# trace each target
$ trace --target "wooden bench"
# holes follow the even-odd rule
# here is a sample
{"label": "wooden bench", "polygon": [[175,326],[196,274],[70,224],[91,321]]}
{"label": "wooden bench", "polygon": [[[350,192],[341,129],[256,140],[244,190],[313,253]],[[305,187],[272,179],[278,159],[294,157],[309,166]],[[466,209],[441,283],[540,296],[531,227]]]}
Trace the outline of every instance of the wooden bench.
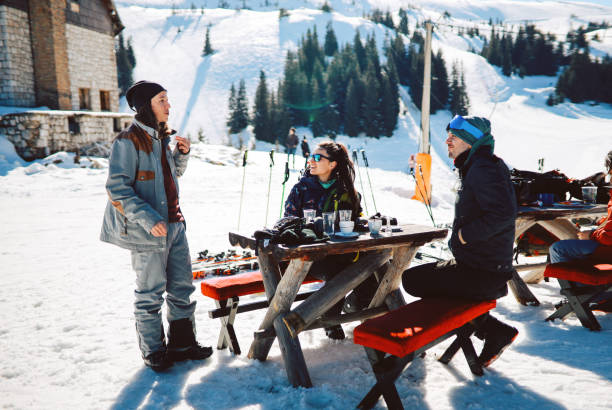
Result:
{"label": "wooden bench", "polygon": [[[229,347],[230,351],[239,356],[241,352],[234,328],[234,322],[236,314],[266,308],[270,305],[267,300],[262,300],[240,305],[238,297],[265,292],[262,275],[260,271],[252,271],[229,276],[217,277],[211,277],[204,279],[201,283],[201,290],[202,294],[215,300],[216,309],[209,311],[209,317],[213,319],[218,318],[221,320],[221,328],[219,336],[217,348],[222,349]],[[312,292],[304,292],[297,295],[296,300],[303,300],[312,294]],[[318,279],[307,276],[302,284],[321,282]]]}
{"label": "wooden bench", "polygon": [[480,375],[484,374],[470,338],[476,329],[468,322],[496,307],[496,301],[477,302],[456,299],[428,298],[416,301],[386,314],[366,321],[354,329],[354,343],[364,346],[376,378],[377,382],[358,405],[359,409],[370,409],[376,404],[381,394],[389,408],[399,409],[403,407],[394,383],[408,363],[428,349],[452,336],[457,336],[439,360],[446,365],[461,348],[473,374]]}
{"label": "wooden bench", "polygon": [[561,287],[560,293],[567,298],[567,302],[562,302],[556,306],[556,311],[545,320],[549,321],[565,318],[572,313],[576,315],[583,326],[591,330],[601,330],[601,326],[593,314],[590,304],[600,298],[604,293],[612,291],[612,247],[601,246],[587,259],[578,261],[548,264],[544,272],[544,277],[557,278]]}

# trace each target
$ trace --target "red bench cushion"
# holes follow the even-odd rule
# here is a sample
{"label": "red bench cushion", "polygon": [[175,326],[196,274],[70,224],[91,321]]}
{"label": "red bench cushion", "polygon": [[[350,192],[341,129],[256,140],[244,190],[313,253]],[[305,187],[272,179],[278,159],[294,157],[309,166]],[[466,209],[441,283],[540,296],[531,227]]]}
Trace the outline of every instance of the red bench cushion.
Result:
{"label": "red bench cushion", "polygon": [[429,298],[416,301],[377,318],[369,319],[354,329],[354,343],[369,347],[402,357],[424,346],[449,332],[458,328],[473,319],[487,312],[496,306],[496,300],[482,302],[454,299]]}
{"label": "red bench cushion", "polygon": [[544,272],[544,277],[550,277],[572,281],[590,285],[599,285],[612,283],[612,264],[603,263],[599,264],[595,264],[591,261],[582,260],[574,262],[565,262],[553,264],[548,264]]}
{"label": "red bench cushion", "polygon": [[[260,271],[249,272],[241,273],[229,276],[215,277],[211,277],[206,279],[201,282],[201,288],[202,294],[217,300],[226,300],[234,296],[240,296],[264,292],[265,290],[262,276]],[[313,277],[307,276],[302,284],[317,282],[321,281]]]}

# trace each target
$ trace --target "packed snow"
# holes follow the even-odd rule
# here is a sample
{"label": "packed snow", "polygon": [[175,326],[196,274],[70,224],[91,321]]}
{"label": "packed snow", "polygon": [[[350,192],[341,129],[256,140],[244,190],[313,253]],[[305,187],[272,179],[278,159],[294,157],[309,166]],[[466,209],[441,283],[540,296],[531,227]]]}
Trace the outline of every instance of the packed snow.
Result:
{"label": "packed snow", "polygon": [[[109,165],[107,159],[82,157],[77,165],[72,154],[61,152],[31,163],[21,160],[8,140],[0,135],[0,221],[4,231],[0,255],[1,311],[0,407],[19,409],[101,408],[252,409],[353,408],[375,381],[362,347],[352,343],[353,323],[344,326],[348,338],[341,342],[328,340],[321,329],[302,333],[300,339],[314,388],[293,388],[287,380],[278,344],[274,344],[267,361],[262,363],[221,350],[203,362],[182,362],[163,375],[144,367],[136,341],[133,314],[134,277],[128,252],[97,240],[107,197],[104,186]],[[355,29],[375,34],[381,46],[387,29],[360,17],[373,7],[395,11],[404,3],[396,0],[333,1],[334,14],[317,11],[323,0],[286,0],[291,17],[279,22],[276,7],[254,7],[248,10],[206,8],[204,15],[195,12],[171,16],[169,2],[158,0],[117,1],[127,37],[131,35],[138,62],[134,78],[161,82],[168,89],[172,106],[171,125],[193,138],[201,127],[210,145],[194,141],[188,169],[180,180],[181,206],[187,219],[187,233],[193,257],[204,248],[216,253],[230,248],[226,233],[237,230],[243,169],[240,150],[224,144],[229,140],[225,124],[229,86],[245,78],[251,104],[260,69],[264,69],[273,87],[282,73],[285,51],[294,48],[306,30],[316,24],[320,40],[331,20],[340,42],[352,41]],[[432,348],[423,359],[415,359],[395,384],[406,408],[609,409],[612,386],[612,315],[595,313],[604,330],[590,333],[574,318],[552,323],[544,321],[560,300],[558,285],[552,281],[530,286],[542,306],[528,307],[518,304],[512,295],[500,299],[494,315],[520,329],[519,338],[482,378],[473,376],[460,354],[447,367],[435,361],[449,343]],[[609,105],[563,103],[552,108],[544,104],[556,81],[555,77],[506,77],[479,56],[468,52],[469,40],[441,27],[434,35],[434,50],[441,48],[449,66],[455,59],[463,63],[473,114],[491,117],[498,155],[517,168],[536,170],[538,158],[545,158],[545,169],[559,168],[571,177],[584,177],[602,169],[604,154],[611,149],[612,109]],[[393,137],[377,139],[337,137],[352,150],[366,150],[370,167],[361,166],[357,186],[371,215],[374,210],[373,195],[379,212],[396,217],[403,223],[433,224],[422,203],[412,200],[415,184],[408,172],[408,157],[418,150],[420,114],[402,89],[403,111]],[[415,0],[414,16],[440,16],[447,8],[455,19],[487,21],[489,17],[521,21],[528,18],[557,31],[575,27],[575,19],[612,21],[612,7],[606,2],[529,1]],[[286,158],[274,145],[257,142],[248,157],[240,231],[249,233],[275,221],[281,212],[283,172]],[[431,118],[433,213],[436,225],[448,224],[453,218],[455,176],[444,146],[445,128],[451,113],[439,112]],[[203,344],[216,346],[220,323],[206,314],[215,304],[201,294],[196,280],[198,340]],[[247,351],[264,311],[239,314],[235,322],[242,350]],[[205,30],[209,23],[215,55],[200,57]],[[284,193],[298,180],[304,162],[298,154]],[[449,255],[441,242],[423,251],[442,257]],[[308,135],[312,147],[317,142],[306,128],[298,128],[298,135]],[[276,149],[274,167],[269,168],[269,149]],[[241,135],[243,142],[252,141],[249,129]],[[265,216],[270,175],[269,213]],[[178,2],[176,6],[189,7],[189,1]]]}

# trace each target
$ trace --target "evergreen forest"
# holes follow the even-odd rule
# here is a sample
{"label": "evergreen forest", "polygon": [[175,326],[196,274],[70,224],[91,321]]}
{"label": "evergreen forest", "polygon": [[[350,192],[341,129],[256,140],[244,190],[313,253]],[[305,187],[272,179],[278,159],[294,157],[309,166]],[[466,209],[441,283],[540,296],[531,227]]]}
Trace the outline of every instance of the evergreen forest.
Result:
{"label": "evergreen forest", "polygon": [[[358,30],[351,43],[340,45],[330,24],[321,42],[315,27],[303,36],[296,51],[287,51],[283,76],[276,86],[268,83],[265,73],[261,72],[250,117],[247,111],[248,102],[237,104],[239,92],[233,84],[230,92],[228,125],[231,134],[242,130],[246,125],[236,119],[250,118],[256,138],[263,141],[283,143],[290,126],[309,126],[315,136],[327,135],[332,138],[340,132],[353,137],[362,133],[371,137],[391,136],[396,126],[400,108],[399,97],[399,84],[409,86],[413,102],[420,108],[424,65],[424,38],[416,30],[407,47],[400,35],[392,39],[384,38],[385,63],[381,63],[375,36],[362,37]],[[450,81],[442,54],[432,55],[432,94],[431,113],[448,108],[455,113],[467,113],[469,106],[463,78],[458,65],[453,71],[453,77]]]}

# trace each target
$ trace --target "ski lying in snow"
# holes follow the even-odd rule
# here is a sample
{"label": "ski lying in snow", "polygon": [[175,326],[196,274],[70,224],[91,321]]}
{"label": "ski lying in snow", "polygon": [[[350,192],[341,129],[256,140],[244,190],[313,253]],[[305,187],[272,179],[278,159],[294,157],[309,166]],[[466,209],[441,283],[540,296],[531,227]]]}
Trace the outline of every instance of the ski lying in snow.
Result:
{"label": "ski lying in snow", "polygon": [[249,261],[255,260],[256,258],[251,251],[245,251],[240,254],[230,249],[227,253],[223,252],[213,255],[208,255],[208,251],[206,250],[199,252],[197,260],[192,261],[192,270],[201,270],[206,267],[211,267],[216,265],[220,265],[232,262]]}
{"label": "ski lying in snow", "polygon": [[250,271],[258,269],[259,266],[257,260],[253,261],[248,261],[230,262],[222,264],[218,264],[213,266],[209,266],[196,270],[192,270],[193,279],[202,279],[208,276],[215,275],[215,276],[230,275],[236,274],[242,271]]}

